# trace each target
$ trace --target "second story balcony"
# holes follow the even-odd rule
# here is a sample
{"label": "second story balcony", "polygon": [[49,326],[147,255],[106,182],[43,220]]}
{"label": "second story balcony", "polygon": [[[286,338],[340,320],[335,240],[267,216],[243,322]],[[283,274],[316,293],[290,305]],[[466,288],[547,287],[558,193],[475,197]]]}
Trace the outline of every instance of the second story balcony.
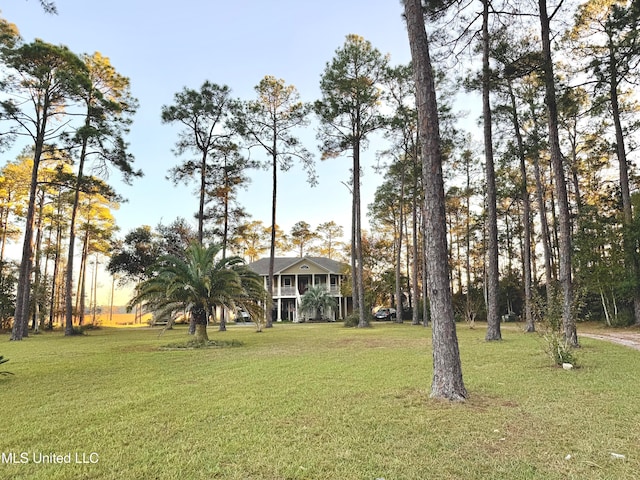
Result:
{"label": "second story balcony", "polygon": [[[286,286],[281,286],[279,291],[274,292],[274,294],[283,297],[293,297],[297,296],[297,287],[288,285]],[[331,295],[338,296],[340,295],[340,290],[339,286],[335,285],[328,286],[325,284],[320,285],[316,285],[316,287],[321,287],[328,291]]]}

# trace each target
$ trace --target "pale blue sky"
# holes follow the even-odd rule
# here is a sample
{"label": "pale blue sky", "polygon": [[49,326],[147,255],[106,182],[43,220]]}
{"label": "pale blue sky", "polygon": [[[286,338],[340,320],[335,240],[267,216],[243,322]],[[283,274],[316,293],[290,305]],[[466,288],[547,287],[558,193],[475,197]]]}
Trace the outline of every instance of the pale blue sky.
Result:
{"label": "pale blue sky", "polygon": [[[350,33],[362,35],[384,54],[390,54],[392,64],[409,63],[410,53],[399,0],[329,0],[317,1],[295,0],[183,0],[179,2],[162,2],[147,0],[55,0],[59,15],[46,15],[36,0],[12,0],[3,2],[0,15],[17,25],[26,42],[38,37],[50,43],[65,45],[78,54],[98,51],[109,58],[116,69],[131,80],[132,90],[140,105],[129,136],[130,148],[145,176],[129,186],[122,184],[117,173],[109,180],[128,201],[114,214],[122,235],[141,224],[155,226],[161,221],[166,224],[181,216],[195,223],[192,216],[197,209],[197,200],[192,187],[175,187],[166,178],[167,172],[177,161],[172,152],[178,129],[160,122],[161,106],[173,102],[173,95],[184,87],[199,88],[205,80],[231,87],[233,96],[245,99],[253,98],[255,85],[266,75],[274,75],[297,87],[304,101],[315,101],[319,96],[319,80],[325,66]],[[306,147],[316,154],[319,185],[313,189],[308,186],[305,173],[298,167],[279,175],[277,222],[287,232],[298,220],[305,220],[315,228],[318,224],[332,220],[343,226],[347,236],[350,229],[350,193],[341,182],[348,180],[351,159],[346,157],[320,162],[314,123],[301,136]],[[271,181],[270,172],[252,170],[249,190],[241,194],[241,202],[254,219],[270,225]],[[384,148],[384,142],[378,138],[363,155],[363,208],[371,202],[376,188],[385,180],[373,172],[377,150]],[[109,303],[110,280],[101,274],[98,303],[104,305]],[[116,305],[128,301],[127,289],[116,292]],[[17,149],[0,154],[0,163],[16,157]]]}
{"label": "pale blue sky", "polygon": [[[40,38],[50,43],[65,45],[78,54],[98,51],[109,58],[118,71],[131,79],[132,91],[140,104],[129,138],[136,165],[146,173],[130,187],[115,181],[117,172],[111,180],[128,200],[115,215],[123,234],[142,224],[169,223],[179,215],[191,220],[198,206],[192,187],[175,187],[165,179],[167,172],[177,161],[172,152],[176,136],[176,128],[160,124],[161,105],[172,103],[173,95],[184,87],[197,88],[206,80],[231,86],[233,96],[245,99],[254,97],[253,87],[268,73],[297,86],[304,101],[314,101],[319,95],[319,80],[325,66],[350,32],[363,36],[382,52],[390,54],[392,63],[407,63],[410,57],[400,0],[243,0],[183,0],[179,2],[160,2],[148,0],[56,0],[58,16],[44,14],[36,0],[12,0],[2,5],[2,16],[17,25],[26,41]],[[316,154],[320,185],[312,189],[305,183],[306,175],[299,167],[279,175],[278,222],[286,232],[296,221],[305,220],[314,226],[332,219],[350,231],[350,194],[342,182],[348,179],[351,160],[347,157],[320,162],[313,124],[303,135],[305,146]],[[270,224],[270,172],[251,171],[253,182],[240,199],[253,218]],[[376,151],[384,145],[375,141],[364,155],[363,206],[371,201],[376,187],[384,180],[372,172]]]}

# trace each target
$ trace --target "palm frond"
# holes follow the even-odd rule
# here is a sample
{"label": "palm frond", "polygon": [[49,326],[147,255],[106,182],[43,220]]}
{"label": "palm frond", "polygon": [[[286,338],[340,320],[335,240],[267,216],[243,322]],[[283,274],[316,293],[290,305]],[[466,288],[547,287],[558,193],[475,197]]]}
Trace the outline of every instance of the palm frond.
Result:
{"label": "palm frond", "polygon": [[140,304],[145,310],[165,314],[172,314],[179,310],[184,310],[186,306],[202,308],[209,312],[218,306],[234,311],[238,308],[243,308],[255,318],[262,318],[264,314],[264,306],[270,305],[267,293],[263,286],[261,277],[248,268],[242,258],[235,256],[217,259],[222,249],[219,245],[202,246],[198,244],[192,244],[187,249],[183,257],[168,255],[160,258],[157,263],[155,276],[139,284],[133,297],[128,305],[130,309]]}

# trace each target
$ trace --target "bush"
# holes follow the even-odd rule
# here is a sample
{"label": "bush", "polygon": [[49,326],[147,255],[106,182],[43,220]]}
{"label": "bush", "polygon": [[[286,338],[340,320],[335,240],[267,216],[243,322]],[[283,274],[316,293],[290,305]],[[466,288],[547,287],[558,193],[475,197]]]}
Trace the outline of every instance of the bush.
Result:
{"label": "bush", "polygon": [[359,323],[359,315],[357,312],[353,312],[353,313],[345,317],[343,323],[345,327],[357,327]]}
{"label": "bush", "polygon": [[549,330],[541,334],[545,341],[545,350],[555,364],[559,366],[565,363],[569,363],[575,367],[577,363],[576,355],[574,349],[563,337],[557,330]]}
{"label": "bush", "polygon": [[562,305],[559,292],[557,287],[553,287],[551,294],[551,304],[546,305],[541,295],[534,294],[533,303],[533,313],[534,317],[540,326],[538,330],[540,335],[544,342],[544,348],[545,352],[552,360],[554,364],[559,366],[565,363],[569,363],[577,367],[577,359],[574,347],[570,344],[564,336],[564,331],[562,321]]}
{"label": "bush", "polygon": [[87,326],[85,325],[81,325],[83,326],[73,326],[72,329],[71,335],[73,336],[86,335]]}

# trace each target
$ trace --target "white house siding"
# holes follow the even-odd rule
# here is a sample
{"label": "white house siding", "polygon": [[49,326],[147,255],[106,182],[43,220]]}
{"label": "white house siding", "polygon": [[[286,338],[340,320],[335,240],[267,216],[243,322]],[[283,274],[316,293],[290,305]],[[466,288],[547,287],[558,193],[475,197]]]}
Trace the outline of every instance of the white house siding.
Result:
{"label": "white house siding", "polygon": [[[340,291],[344,275],[340,272],[323,267],[323,262],[335,267],[342,268],[340,263],[327,259],[314,257],[308,258],[303,258],[276,258],[276,267],[274,273],[274,282],[273,299],[277,312],[276,321],[280,322],[286,320],[297,322],[301,320],[298,310],[299,300],[308,288],[314,286],[324,286],[336,300],[338,307],[337,312],[333,312],[335,319],[343,319],[348,312],[349,302],[347,297],[342,296]],[[266,289],[268,280],[268,258],[248,265],[264,277],[264,284]]]}

